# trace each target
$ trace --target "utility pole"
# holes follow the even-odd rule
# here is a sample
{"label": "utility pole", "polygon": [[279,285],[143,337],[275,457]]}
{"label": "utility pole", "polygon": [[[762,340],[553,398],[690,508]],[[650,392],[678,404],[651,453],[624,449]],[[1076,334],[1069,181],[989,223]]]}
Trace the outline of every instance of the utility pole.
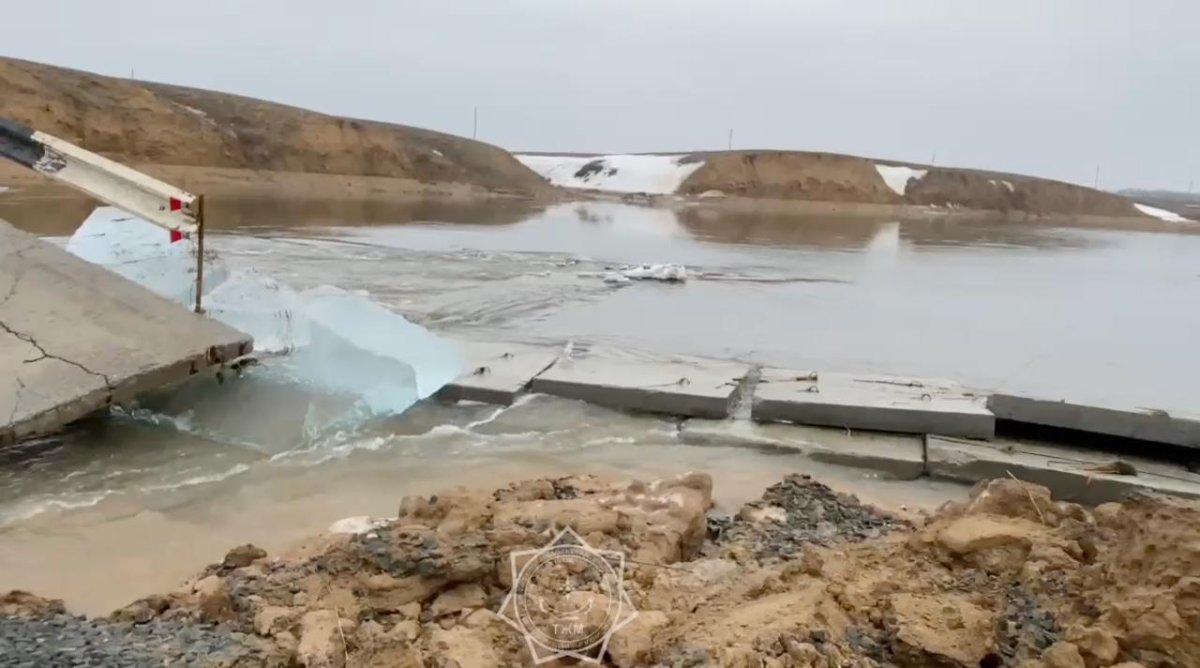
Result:
{"label": "utility pole", "polygon": [[472,138],[477,140],[478,116],[478,106],[474,107],[473,123],[473,127]]}
{"label": "utility pole", "polygon": [[1099,190],[1100,170],[1100,166],[1098,163],[1095,170],[1094,185],[1094,189]]}
{"label": "utility pole", "polygon": [[727,150],[732,150],[733,132],[733,128],[729,128]]}
{"label": "utility pole", "polygon": [[933,151],[930,163],[931,166],[935,166],[936,164],[937,155],[936,151]]}

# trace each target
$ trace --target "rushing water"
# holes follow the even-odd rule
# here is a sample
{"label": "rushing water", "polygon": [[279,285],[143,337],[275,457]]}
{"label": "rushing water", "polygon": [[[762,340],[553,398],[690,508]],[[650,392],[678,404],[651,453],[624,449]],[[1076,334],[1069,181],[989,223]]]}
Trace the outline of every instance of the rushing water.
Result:
{"label": "rushing water", "polygon": [[[700,355],[806,369],[858,370],[947,377],[981,387],[1186,413],[1199,403],[1200,357],[1192,353],[1194,333],[1200,330],[1200,235],[947,218],[902,221],[733,213],[711,209],[664,210],[594,202],[531,209],[524,205],[284,203],[249,201],[214,206],[211,244],[233,267],[251,267],[300,289],[327,283],[359,292],[436,330],[456,337],[627,348],[649,356]],[[392,514],[399,497],[459,484],[484,485],[535,475],[583,472],[648,477],[698,469],[714,472],[721,505],[732,509],[788,470],[812,471],[877,502],[927,507],[962,492],[952,485],[891,483],[857,471],[817,465],[795,456],[679,444],[670,420],[625,415],[569,401],[535,397],[510,407],[422,405],[402,416],[341,431],[322,430],[312,396],[251,376],[221,385],[207,379],[145,401],[135,410],[82,424],[63,435],[0,451],[0,590],[16,586],[66,598],[79,609],[96,612],[171,585],[233,544],[252,541],[276,550],[344,515]],[[67,234],[87,210],[0,201],[0,215],[44,234]],[[611,266],[665,262],[686,264],[693,279],[680,286],[649,282],[614,288],[594,276]]]}

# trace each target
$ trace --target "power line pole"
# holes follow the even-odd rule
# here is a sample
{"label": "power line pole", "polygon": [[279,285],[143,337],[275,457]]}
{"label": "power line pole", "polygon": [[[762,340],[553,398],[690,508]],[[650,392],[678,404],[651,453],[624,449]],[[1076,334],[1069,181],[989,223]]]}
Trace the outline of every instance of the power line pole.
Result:
{"label": "power line pole", "polygon": [[937,154],[935,150],[932,154],[930,165],[935,166],[936,164]]}
{"label": "power line pole", "polygon": [[733,132],[733,128],[729,128],[727,150],[732,150]]}
{"label": "power line pole", "polygon": [[1095,170],[1094,185],[1094,189],[1099,190],[1100,170],[1100,166],[1098,163]]}
{"label": "power line pole", "polygon": [[473,123],[473,127],[472,138],[477,140],[478,116],[478,106],[474,106]]}

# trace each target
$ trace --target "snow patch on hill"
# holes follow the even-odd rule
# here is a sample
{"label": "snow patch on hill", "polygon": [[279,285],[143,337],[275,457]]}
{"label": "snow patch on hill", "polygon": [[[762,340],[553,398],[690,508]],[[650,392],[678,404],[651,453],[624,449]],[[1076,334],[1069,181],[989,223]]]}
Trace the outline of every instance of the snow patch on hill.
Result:
{"label": "snow patch on hill", "polygon": [[563,187],[628,193],[673,194],[687,178],[704,165],[703,161],[683,162],[687,155],[640,155],[628,154],[589,156],[569,156],[516,154],[517,159],[554,185]]}
{"label": "snow patch on hill", "polygon": [[877,171],[888,186],[890,188],[899,195],[904,196],[910,179],[914,179],[919,180],[927,174],[927,170],[920,170],[904,166],[893,166],[880,164],[875,165]]}
{"label": "snow patch on hill", "polygon": [[1195,222],[1191,220],[1170,211],[1146,205],[1135,203],[1134,206],[1141,212],[1146,215],[1154,217],[1169,222]]}

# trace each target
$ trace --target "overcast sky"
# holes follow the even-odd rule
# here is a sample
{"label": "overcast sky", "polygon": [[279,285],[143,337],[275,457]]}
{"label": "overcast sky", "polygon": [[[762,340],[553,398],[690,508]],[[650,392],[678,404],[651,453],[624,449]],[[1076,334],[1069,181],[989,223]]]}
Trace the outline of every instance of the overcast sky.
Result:
{"label": "overcast sky", "polygon": [[473,106],[479,106],[479,138],[513,150],[658,151],[724,148],[732,126],[735,147],[809,149],[927,162],[936,151],[937,163],[1005,170],[1091,184],[1098,163],[1103,188],[1137,186],[1185,189],[1192,178],[1200,189],[1200,2],[1189,0],[278,0],[207,0],[191,3],[156,0],[2,0],[5,23],[0,54],[111,74],[142,78],[240,93],[334,113],[410,124],[470,136]]}

